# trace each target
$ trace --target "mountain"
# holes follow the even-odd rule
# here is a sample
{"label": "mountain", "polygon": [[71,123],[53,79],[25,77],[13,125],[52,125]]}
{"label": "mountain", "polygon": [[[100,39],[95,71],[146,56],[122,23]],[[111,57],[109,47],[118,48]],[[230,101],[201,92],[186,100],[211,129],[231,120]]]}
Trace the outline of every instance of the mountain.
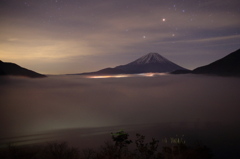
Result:
{"label": "mountain", "polygon": [[16,64],[12,63],[8,63],[0,61],[0,76],[5,75],[22,76],[34,78],[46,77],[46,76],[35,72],[21,67]]}
{"label": "mountain", "polygon": [[150,53],[146,55],[141,57],[138,59],[130,63],[125,65],[121,65],[114,68],[116,68],[122,70],[129,73],[139,73],[156,72],[156,73],[171,72],[177,70],[188,70],[170,61],[157,53]]}
{"label": "mountain", "polygon": [[107,68],[94,72],[85,73],[79,74],[77,75],[104,75],[123,74],[127,74],[146,73],[150,73],[148,72],[156,73],[171,72],[177,70],[188,70],[170,61],[157,53],[150,53],[146,55],[141,57],[138,59],[125,65],[121,65],[114,68]]}
{"label": "mountain", "polygon": [[199,67],[193,70],[192,73],[197,74],[210,74],[224,76],[240,76],[240,49],[216,61],[205,66]]}

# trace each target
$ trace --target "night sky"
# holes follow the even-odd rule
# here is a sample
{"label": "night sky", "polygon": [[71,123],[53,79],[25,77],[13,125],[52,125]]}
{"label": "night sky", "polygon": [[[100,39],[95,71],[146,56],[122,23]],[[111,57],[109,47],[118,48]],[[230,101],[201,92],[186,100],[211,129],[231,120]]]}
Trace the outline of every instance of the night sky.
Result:
{"label": "night sky", "polygon": [[240,48],[240,0],[100,0],[0,0],[0,60],[7,62],[13,62],[22,66],[40,73],[49,74],[79,73],[90,71],[95,71],[107,67],[114,67],[122,64],[126,64],[150,52],[157,52],[166,58],[186,68],[191,69],[208,64]]}

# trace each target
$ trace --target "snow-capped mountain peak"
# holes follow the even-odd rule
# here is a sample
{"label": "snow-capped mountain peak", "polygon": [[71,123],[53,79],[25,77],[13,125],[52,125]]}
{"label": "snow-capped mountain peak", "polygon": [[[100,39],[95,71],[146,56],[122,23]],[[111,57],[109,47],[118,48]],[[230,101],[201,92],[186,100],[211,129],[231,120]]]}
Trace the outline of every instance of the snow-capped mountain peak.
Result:
{"label": "snow-capped mountain peak", "polygon": [[129,73],[138,73],[155,72],[160,72],[158,73],[167,72],[171,72],[177,70],[186,70],[186,69],[170,61],[159,54],[157,53],[152,52],[145,55],[134,61],[125,65],[121,65],[114,68],[116,68],[122,70]]}
{"label": "snow-capped mountain peak", "polygon": [[157,53],[151,52],[152,53],[148,53],[148,54],[143,56],[136,60],[128,64],[131,65],[142,64],[157,63],[165,63],[170,61],[168,60]]}

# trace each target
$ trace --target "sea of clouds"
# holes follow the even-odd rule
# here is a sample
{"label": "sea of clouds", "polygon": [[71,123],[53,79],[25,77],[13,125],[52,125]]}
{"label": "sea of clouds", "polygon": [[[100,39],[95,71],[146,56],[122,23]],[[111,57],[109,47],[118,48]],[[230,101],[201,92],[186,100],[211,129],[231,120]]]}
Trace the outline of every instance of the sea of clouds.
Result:
{"label": "sea of clouds", "polygon": [[[240,100],[239,96],[240,92],[240,80],[238,78],[197,75],[157,75],[152,77],[136,76],[121,78],[87,78],[75,75],[70,76],[49,76],[46,78],[36,79],[9,77],[0,77],[0,109],[1,139],[2,143],[9,141],[13,141],[19,137],[27,136],[26,140],[43,139],[47,139],[68,140],[67,136],[75,137],[73,141],[77,142],[77,138],[84,140],[86,146],[87,138],[97,140],[97,135],[109,134],[113,131],[123,129],[133,134],[138,131],[155,136],[163,137],[169,134],[174,135],[178,133],[182,134],[190,132],[188,136],[199,137],[206,141],[211,140],[215,133],[222,134],[219,138],[230,136],[229,142],[239,138],[230,133],[226,134],[225,129],[232,130],[236,132],[240,132],[239,126],[235,126],[240,122]],[[25,140],[18,139],[20,143]],[[35,138],[30,135],[35,133]],[[100,141],[107,138],[103,137]]]}

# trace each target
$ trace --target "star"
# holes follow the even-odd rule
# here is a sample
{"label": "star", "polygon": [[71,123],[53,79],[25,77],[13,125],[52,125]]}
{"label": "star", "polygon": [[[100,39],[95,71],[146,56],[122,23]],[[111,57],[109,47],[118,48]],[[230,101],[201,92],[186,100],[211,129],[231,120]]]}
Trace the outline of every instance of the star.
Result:
{"label": "star", "polygon": [[146,38],[146,36],[143,36],[143,38]]}
{"label": "star", "polygon": [[161,20],[163,21],[163,22],[167,20],[165,18]]}

